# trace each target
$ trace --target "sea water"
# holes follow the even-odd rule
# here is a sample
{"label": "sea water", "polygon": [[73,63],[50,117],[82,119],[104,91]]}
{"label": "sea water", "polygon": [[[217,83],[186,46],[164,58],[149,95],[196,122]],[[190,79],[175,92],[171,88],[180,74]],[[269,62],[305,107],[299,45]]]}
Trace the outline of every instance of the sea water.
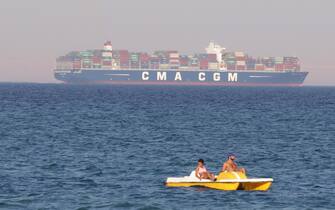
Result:
{"label": "sea water", "polygon": [[[334,209],[335,202],[335,87],[328,87],[273,88],[225,87],[187,87],[76,85],[42,84],[17,84],[0,84],[0,209],[7,209]],[[211,190],[202,188],[168,188],[163,185],[166,178],[173,176],[178,177],[188,175],[195,167],[199,158],[204,159],[208,170],[218,174],[229,153],[236,153],[238,165],[246,168],[250,177],[274,178],[273,185],[268,192],[226,191]]]}

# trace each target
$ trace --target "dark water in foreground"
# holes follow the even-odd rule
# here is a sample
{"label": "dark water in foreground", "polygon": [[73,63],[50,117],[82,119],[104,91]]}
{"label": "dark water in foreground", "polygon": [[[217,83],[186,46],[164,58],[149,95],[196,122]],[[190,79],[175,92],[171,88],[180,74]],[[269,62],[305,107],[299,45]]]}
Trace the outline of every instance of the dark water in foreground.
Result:
{"label": "dark water in foreground", "polygon": [[[195,87],[158,87],[78,86],[23,84],[0,84],[0,209],[189,209],[333,209],[335,204],[335,88],[306,87],[302,88],[239,88]],[[275,181],[269,192],[245,192],[241,191],[229,192],[191,188],[167,188],[162,184],[166,177],[187,175],[195,166],[198,158],[204,158],[210,171],[218,172],[228,152],[237,153],[239,164],[247,168],[251,177],[272,177]]]}

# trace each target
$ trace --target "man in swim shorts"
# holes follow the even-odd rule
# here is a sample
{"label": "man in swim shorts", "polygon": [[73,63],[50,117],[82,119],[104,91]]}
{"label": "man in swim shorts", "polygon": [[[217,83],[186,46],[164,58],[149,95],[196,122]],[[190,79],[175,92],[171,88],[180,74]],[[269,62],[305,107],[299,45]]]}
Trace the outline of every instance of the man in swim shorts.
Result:
{"label": "man in swim shorts", "polygon": [[243,168],[239,168],[235,162],[234,162],[236,158],[237,157],[233,154],[229,154],[228,156],[228,160],[223,164],[222,169],[221,171],[224,172],[224,171],[231,172],[241,172],[245,174],[246,174],[246,170]]}

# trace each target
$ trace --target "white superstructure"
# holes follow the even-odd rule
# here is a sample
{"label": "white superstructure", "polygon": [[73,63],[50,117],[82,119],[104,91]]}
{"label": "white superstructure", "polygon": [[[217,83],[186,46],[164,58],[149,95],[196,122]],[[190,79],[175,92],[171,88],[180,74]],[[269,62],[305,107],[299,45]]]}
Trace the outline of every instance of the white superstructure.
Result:
{"label": "white superstructure", "polygon": [[225,69],[225,63],[222,57],[223,57],[223,54],[226,49],[227,48],[222,47],[218,44],[213,41],[210,41],[210,42],[207,48],[206,49],[206,53],[209,54],[215,54],[216,56],[216,58],[220,66],[220,69]]}
{"label": "white superstructure", "polygon": [[107,41],[104,45],[102,56],[102,57],[107,58],[105,57],[110,57],[111,59],[112,55],[112,45],[110,41]]}

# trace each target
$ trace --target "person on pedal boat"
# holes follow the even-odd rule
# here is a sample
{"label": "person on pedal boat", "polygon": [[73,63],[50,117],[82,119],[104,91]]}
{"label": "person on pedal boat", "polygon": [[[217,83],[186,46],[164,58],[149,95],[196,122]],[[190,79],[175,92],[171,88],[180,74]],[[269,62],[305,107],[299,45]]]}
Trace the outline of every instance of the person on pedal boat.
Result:
{"label": "person on pedal boat", "polygon": [[223,164],[222,169],[221,171],[224,172],[224,171],[231,172],[241,172],[245,174],[246,174],[246,170],[243,168],[239,168],[235,162],[236,156],[232,153],[228,155],[228,160]]}
{"label": "person on pedal boat", "polygon": [[213,182],[215,179],[215,178],[214,174],[213,174],[208,171],[207,170],[204,164],[204,160],[203,159],[199,159],[198,162],[197,169],[196,167],[195,173],[196,177],[200,179],[200,180],[203,179],[211,179]]}

